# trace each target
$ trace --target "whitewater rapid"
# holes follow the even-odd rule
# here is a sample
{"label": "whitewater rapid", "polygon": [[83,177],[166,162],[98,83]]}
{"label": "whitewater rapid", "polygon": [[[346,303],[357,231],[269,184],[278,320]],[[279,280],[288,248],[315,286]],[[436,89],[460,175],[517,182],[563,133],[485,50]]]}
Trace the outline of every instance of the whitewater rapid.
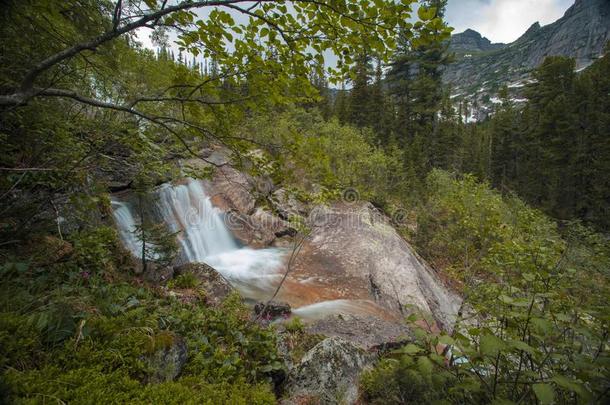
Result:
{"label": "whitewater rapid", "polygon": [[[124,197],[114,196],[111,200],[114,218],[123,244],[136,258],[140,258],[142,253],[142,243],[136,236],[137,225],[141,223],[140,212],[154,223],[165,225],[170,232],[175,233],[180,250],[177,264],[200,262],[206,263],[215,269],[237,289],[243,297],[251,301],[265,301],[271,299],[283,277],[290,250],[277,248],[257,249],[241,246],[233,236],[226,222],[224,213],[213,205],[201,181],[191,179],[187,179],[185,183],[176,185],[165,184],[160,186],[147,196],[144,202],[133,195]],[[294,315],[313,321],[332,314],[355,314],[376,312],[375,308],[370,301],[354,300],[331,300],[304,304],[302,298],[316,292],[319,287],[310,283],[308,279],[297,280],[289,278],[282,288],[281,297],[293,305],[296,301],[302,305],[293,309]]]}
{"label": "whitewater rapid", "polygon": [[[281,275],[286,254],[285,250],[276,248],[256,249],[240,246],[226,225],[224,215],[220,210],[213,206],[200,181],[189,179],[185,184],[175,185],[164,184],[156,189],[148,200],[153,200],[144,207],[145,213],[153,218],[153,222],[164,223],[169,231],[177,234],[177,239],[180,249],[179,263],[202,262],[212,266],[237,288],[246,298],[259,299],[269,296]],[[142,246],[136,235],[136,230],[140,221],[138,200],[112,198],[112,205],[114,218],[118,228],[120,237],[125,247],[136,257],[141,257]]]}

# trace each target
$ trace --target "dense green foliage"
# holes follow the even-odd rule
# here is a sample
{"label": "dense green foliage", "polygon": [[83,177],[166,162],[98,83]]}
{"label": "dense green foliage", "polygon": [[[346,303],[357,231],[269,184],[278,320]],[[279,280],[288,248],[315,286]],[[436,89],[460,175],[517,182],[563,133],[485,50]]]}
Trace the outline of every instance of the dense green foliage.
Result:
{"label": "dense green foliage", "polygon": [[[610,70],[610,56],[606,55],[578,75],[573,60],[563,57],[549,57],[533,74],[535,81],[525,88],[526,103],[520,107],[511,99],[505,87],[500,93],[501,102],[489,120],[481,123],[465,123],[462,111],[456,109],[450,99],[448,89],[443,90],[436,69],[448,62],[441,49],[434,52],[434,61],[425,62],[425,54],[419,55],[420,50],[407,47],[394,59],[386,79],[388,86],[387,94],[381,97],[385,104],[371,98],[356,101],[360,105],[383,105],[386,112],[380,121],[373,107],[368,108],[369,121],[344,119],[358,126],[374,128],[376,143],[390,149],[399,147],[404,165],[403,171],[414,185],[418,185],[432,168],[476,175],[479,179],[489,181],[505,194],[516,193],[526,201],[560,220],[581,219],[601,230],[608,230],[610,215],[610,162],[610,146],[608,116],[608,98]],[[361,99],[372,91],[374,84],[369,84],[368,89],[354,89],[347,101],[355,102],[354,97]],[[381,128],[377,127],[378,122],[388,122]],[[341,118],[338,105],[334,114]]]}
{"label": "dense green foliage", "polygon": [[[18,403],[34,403],[54,401],[77,403],[152,403],[173,402],[196,403],[274,403],[274,396],[269,387],[269,373],[282,367],[278,360],[273,332],[250,323],[248,311],[236,296],[227,299],[220,308],[207,307],[204,299],[186,301],[165,292],[129,282],[130,276],[118,271],[125,266],[115,259],[96,254],[91,250],[94,246],[112,257],[122,257],[114,233],[110,231],[74,236],[74,252],[64,251],[58,262],[51,254],[66,243],[53,239],[36,242],[36,248],[45,255],[28,263],[20,261],[6,263],[1,267],[0,337],[3,395]],[[157,351],[172,345],[178,338],[186,342],[188,357],[179,379],[152,385],[141,385],[161,368],[171,366],[151,362],[150,357]]]}
{"label": "dense green foliage", "polygon": [[[119,2],[102,0],[26,1],[8,0],[0,11],[0,282],[0,400],[21,403],[275,403],[272,382],[282,372],[273,330],[253,324],[237,296],[230,297],[219,307],[209,307],[198,279],[189,272],[153,288],[134,275],[153,260],[156,267],[170,266],[177,252],[174,235],[143,217],[137,235],[144,243],[141,267],[120,249],[112,225],[108,192],[130,187],[145,196],[152,187],[181,175],[208,176],[211,169],[178,173],[178,159],[203,156],[200,150],[218,145],[233,150],[237,168],[265,175],[306,202],[369,200],[394,218],[401,231],[466,300],[451,334],[433,335],[415,325],[417,340],[385,358],[363,381],[365,399],[373,403],[602,403],[608,400],[609,273],[610,249],[607,237],[592,230],[609,230],[610,172],[610,55],[605,56],[579,75],[571,59],[550,57],[534,74],[523,109],[514,104],[504,90],[501,105],[486,123],[466,124],[441,83],[442,67],[451,61],[446,41],[451,31],[443,20],[446,0],[422,0],[417,23],[408,22],[413,1],[292,1],[269,1],[243,5],[239,0],[216,2],[170,2],[150,0]],[[178,377],[159,380],[155,358],[180,342],[187,344],[187,360]],[[322,338],[305,334],[300,319],[286,324],[294,362]],[[150,26],[157,53],[139,46],[134,29]],[[324,69],[324,52],[332,51],[340,58],[336,68]],[[178,58],[168,46],[167,29],[177,32]],[[330,89],[328,84],[350,79],[351,91]],[[238,22],[228,11],[242,15]],[[442,344],[451,352],[438,352]]]}
{"label": "dense green foliage", "polygon": [[277,180],[313,195],[303,197],[327,201],[341,198],[343,192],[353,190],[360,198],[374,201],[382,205],[386,203],[387,198],[408,193],[409,185],[402,173],[399,153],[392,153],[372,145],[373,132],[342,125],[336,120],[326,121],[316,112],[308,112],[301,109],[290,109],[281,113],[255,118],[248,123],[248,130],[253,138],[262,143],[276,145],[269,153],[276,163],[274,170]]}
{"label": "dense green foliage", "polygon": [[[470,177],[457,181],[444,172],[434,170],[428,178],[429,192],[425,206],[420,210],[416,243],[424,254],[437,263],[437,268],[445,268],[458,280],[465,299],[454,329],[451,334],[433,335],[416,325],[418,340],[397,351],[365,377],[363,384],[367,397],[373,403],[510,403],[603,403],[608,400],[608,382],[610,361],[607,350],[610,319],[607,303],[610,262],[610,248],[607,240],[576,224],[560,233],[553,222],[515,197],[506,198]],[[450,346],[449,357],[441,354],[440,345]]]}
{"label": "dense green foliage", "polygon": [[509,102],[505,102],[500,113],[492,119],[490,132],[492,172],[488,176],[499,187],[515,191],[529,202],[541,207],[559,219],[580,218],[607,230],[610,225],[609,189],[610,179],[610,123],[608,94],[610,90],[610,55],[606,55],[580,74],[574,73],[574,60],[558,57],[548,58],[534,73],[535,82],[526,88],[528,101],[523,111],[517,111]]}

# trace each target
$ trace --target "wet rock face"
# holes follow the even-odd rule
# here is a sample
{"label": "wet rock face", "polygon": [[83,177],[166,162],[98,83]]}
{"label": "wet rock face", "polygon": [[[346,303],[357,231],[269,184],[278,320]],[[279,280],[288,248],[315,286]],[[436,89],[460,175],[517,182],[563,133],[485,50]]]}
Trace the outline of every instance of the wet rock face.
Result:
{"label": "wet rock face", "polygon": [[255,207],[256,199],[253,192],[254,184],[254,180],[249,176],[229,166],[223,166],[215,171],[209,192],[214,205],[225,211],[233,210],[242,215],[249,215],[253,213]]}
{"label": "wet rock face", "polygon": [[233,290],[232,286],[229,283],[223,276],[210,266],[204,263],[189,263],[175,267],[174,270],[175,277],[184,274],[194,274],[201,283],[200,286],[205,292],[205,296],[206,300],[209,304],[216,305],[220,304]]}
{"label": "wet rock face", "polygon": [[423,312],[432,314],[441,328],[450,330],[461,302],[460,298],[445,287],[435,272],[426,265],[400,236],[385,217],[380,214],[370,203],[359,203],[351,205],[338,204],[328,208],[322,208],[314,215],[310,215],[312,231],[309,239],[296,260],[292,276],[302,279],[315,278],[319,291],[325,289],[336,291],[337,298],[369,300],[393,312],[399,318],[406,306],[412,306]]}
{"label": "wet rock face", "polygon": [[363,370],[372,364],[374,357],[349,342],[333,336],[320,342],[303,357],[300,363],[291,370],[285,387],[288,399],[282,402],[286,404],[297,404],[312,401],[307,403],[336,404],[340,403],[353,404],[358,400],[358,381]]}
{"label": "wet rock face", "polygon": [[306,205],[299,201],[284,188],[280,188],[271,195],[270,199],[282,218],[288,220],[291,218],[298,216],[302,216],[308,213],[309,209]]}
{"label": "wet rock face", "polygon": [[242,244],[252,247],[258,248],[270,246],[276,238],[288,235],[294,235],[295,231],[288,222],[273,214],[268,210],[261,207],[256,207],[256,195],[262,196],[269,195],[274,185],[267,179],[255,179],[229,166],[224,166],[217,170],[209,187],[212,204],[225,213],[226,224],[233,234]]}

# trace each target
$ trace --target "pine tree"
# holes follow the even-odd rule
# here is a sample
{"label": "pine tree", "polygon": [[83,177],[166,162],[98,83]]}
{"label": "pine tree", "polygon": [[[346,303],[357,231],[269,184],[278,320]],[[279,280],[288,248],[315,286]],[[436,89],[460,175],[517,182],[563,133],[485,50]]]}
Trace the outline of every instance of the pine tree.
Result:
{"label": "pine tree", "polygon": [[519,122],[520,118],[514,104],[510,98],[508,89],[505,85],[500,91],[499,96],[501,101],[501,105],[497,110],[491,124],[492,139],[491,156],[490,177],[493,185],[504,191],[508,191],[514,189],[514,182],[518,175],[518,158],[520,154],[520,131]]}
{"label": "pine tree", "polygon": [[383,66],[381,60],[378,59],[376,62],[374,82],[370,85],[370,110],[369,117],[370,125],[373,129],[377,139],[380,144],[385,145],[389,145],[391,134],[391,124],[392,114],[389,103],[386,99],[386,95],[384,90],[383,77]]}
{"label": "pine tree", "polygon": [[522,192],[532,201],[564,218],[568,217],[573,208],[575,190],[569,174],[570,164],[570,153],[574,148],[575,119],[573,101],[574,96],[575,64],[573,59],[562,57],[548,57],[534,73],[536,82],[527,87],[526,94],[529,100],[526,112],[528,130],[525,134],[525,144],[523,149],[524,171],[520,175],[523,179]]}
{"label": "pine tree", "polygon": [[313,105],[319,109],[323,117],[327,120],[332,116],[333,112],[333,102],[327,78],[323,69],[321,69],[322,74],[314,73],[311,80],[313,85],[317,90],[319,94],[319,100]]}
{"label": "pine tree", "polygon": [[349,122],[359,127],[363,127],[368,126],[371,122],[370,116],[371,110],[371,91],[370,87],[372,70],[371,56],[367,53],[362,53],[357,59],[355,69],[355,75],[353,79],[353,86],[350,92],[349,103]]}
{"label": "pine tree", "polygon": [[335,117],[343,124],[349,122],[349,102],[348,93],[345,87],[345,83],[342,83],[341,89],[338,90],[334,101],[333,112]]}
{"label": "pine tree", "polygon": [[390,65],[390,69],[388,73],[388,79],[389,92],[395,106],[395,111],[393,127],[396,140],[399,145],[404,148],[408,145],[413,136],[412,125],[412,99],[411,92],[414,71],[413,62],[413,57],[410,52],[410,48],[409,41],[403,37],[397,53]]}

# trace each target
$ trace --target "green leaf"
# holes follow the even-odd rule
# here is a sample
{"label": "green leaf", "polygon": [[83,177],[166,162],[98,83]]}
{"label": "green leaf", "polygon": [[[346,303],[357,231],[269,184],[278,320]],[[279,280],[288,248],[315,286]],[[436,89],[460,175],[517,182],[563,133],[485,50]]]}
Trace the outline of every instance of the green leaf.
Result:
{"label": "green leaf", "polygon": [[395,351],[396,353],[405,354],[411,355],[416,354],[422,351],[422,349],[418,346],[414,344],[407,344],[407,345]]}
{"label": "green leaf", "polygon": [[432,361],[428,358],[424,356],[420,357],[417,362],[418,366],[418,368],[421,373],[427,376],[431,375],[433,370],[433,365]]}
{"label": "green leaf", "polygon": [[555,394],[552,386],[548,384],[540,383],[538,384],[533,384],[532,388],[535,394],[539,401],[543,405],[552,404],[554,401]]}
{"label": "green leaf", "polygon": [[573,380],[564,376],[559,375],[555,375],[550,379],[554,382],[560,387],[565,389],[571,392],[575,392],[580,396],[585,398],[589,396],[588,392],[581,383]]}
{"label": "green leaf", "polygon": [[496,356],[499,352],[505,348],[505,342],[494,335],[482,335],[480,343],[480,352],[485,355],[492,356]]}
{"label": "green leaf", "polygon": [[27,271],[29,267],[29,265],[28,263],[18,262],[19,263],[14,263],[15,268],[18,272],[23,273]]}
{"label": "green leaf", "polygon": [[418,10],[418,16],[420,20],[424,21],[428,21],[433,19],[436,15],[436,8],[433,7],[429,8],[424,7],[420,7]]}
{"label": "green leaf", "polygon": [[454,345],[455,343],[454,339],[447,335],[442,335],[438,338],[438,342],[447,345]]}
{"label": "green leaf", "polygon": [[534,353],[535,349],[530,346],[526,343],[520,340],[509,340],[508,343],[510,347],[529,353]]}
{"label": "green leaf", "polygon": [[515,300],[511,297],[504,295],[500,295],[498,298],[500,301],[506,304],[512,304],[514,301]]}
{"label": "green leaf", "polygon": [[550,333],[552,331],[553,325],[550,321],[542,318],[533,318],[532,317],[531,322],[536,331],[542,334],[546,335]]}
{"label": "green leaf", "polygon": [[514,402],[507,399],[500,398],[496,398],[490,403],[493,405],[515,405],[515,403]]}

